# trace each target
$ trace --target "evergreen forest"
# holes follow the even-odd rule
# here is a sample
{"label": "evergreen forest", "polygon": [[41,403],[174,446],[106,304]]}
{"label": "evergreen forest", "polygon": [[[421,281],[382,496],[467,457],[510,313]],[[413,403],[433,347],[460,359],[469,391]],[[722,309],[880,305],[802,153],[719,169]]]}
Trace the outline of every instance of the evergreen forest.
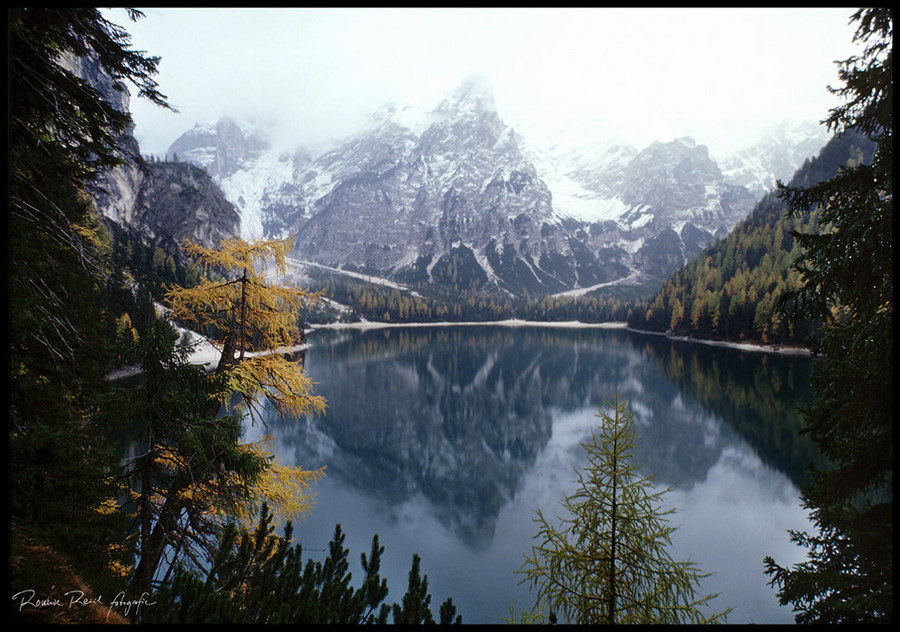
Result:
{"label": "evergreen forest", "polygon": [[[572,296],[514,297],[479,291],[470,291],[455,293],[442,292],[423,284],[410,289],[403,289],[352,278],[332,276],[326,279],[311,283],[310,287],[323,292],[333,303],[321,303],[308,313],[309,324],[336,322],[355,322],[361,319],[389,323],[493,321],[512,319],[559,322],[570,321],[596,323],[626,320],[630,306],[628,300],[614,296]],[[341,305],[343,309],[334,307],[335,303]]]}

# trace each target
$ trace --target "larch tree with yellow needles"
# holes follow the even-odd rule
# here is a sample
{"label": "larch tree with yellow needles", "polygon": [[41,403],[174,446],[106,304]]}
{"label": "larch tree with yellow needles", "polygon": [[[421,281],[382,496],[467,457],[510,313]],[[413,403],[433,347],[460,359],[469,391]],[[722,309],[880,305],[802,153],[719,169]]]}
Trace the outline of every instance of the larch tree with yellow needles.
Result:
{"label": "larch tree with yellow needles", "polygon": [[[308,511],[312,503],[311,486],[324,472],[279,464],[266,439],[252,443],[242,443],[241,412],[262,420],[263,402],[268,399],[280,414],[294,416],[324,412],[325,399],[312,394],[313,384],[298,361],[289,361],[283,354],[299,341],[297,311],[316,302],[318,295],[303,289],[267,284],[262,276],[270,260],[283,274],[291,240],[247,242],[234,238],[214,250],[188,243],[185,251],[197,257],[217,279],[206,279],[193,288],[172,287],[167,294],[173,317],[204,332],[223,351],[215,372],[192,371],[164,332],[150,333],[144,345],[146,451],[130,463],[129,478],[140,483],[132,486],[140,527],[140,561],[134,575],[133,587],[142,590],[151,588],[159,571],[173,568],[175,560],[200,564],[198,555],[213,548],[219,525],[229,519],[247,523],[264,502],[280,517],[287,518]],[[236,411],[227,405],[235,393],[241,398]]]}
{"label": "larch tree with yellow needles", "polygon": [[[197,258],[207,271],[221,277],[215,280],[208,277],[193,288],[171,287],[166,296],[175,318],[210,333],[210,341],[222,350],[216,372],[225,374],[226,383],[225,396],[240,395],[240,409],[248,411],[252,421],[264,421],[261,410],[264,399],[268,401],[280,415],[294,417],[325,412],[325,398],[312,394],[314,384],[305,373],[300,360],[290,360],[284,355],[302,339],[297,324],[298,311],[316,304],[322,295],[303,288],[267,283],[263,275],[271,264],[282,277],[286,271],[286,257],[292,247],[293,237],[283,239],[248,241],[238,238],[223,241],[218,248],[211,249],[187,241],[185,252]],[[323,473],[319,470],[312,472],[281,465],[272,457],[265,439],[246,448],[257,454],[269,455],[272,463],[257,484],[257,500],[267,500],[278,518],[308,509],[307,496],[302,492]],[[242,517],[254,516],[259,506],[254,503]]]}
{"label": "larch tree with yellow needles", "polygon": [[225,276],[220,280],[206,280],[191,288],[171,287],[166,296],[175,318],[207,333],[212,343],[220,348],[221,354],[216,371],[229,373],[229,389],[241,396],[243,405],[249,407],[251,414],[259,414],[255,407],[264,395],[280,414],[296,416],[325,411],[325,400],[312,394],[313,385],[298,362],[291,362],[280,353],[299,343],[301,335],[297,326],[298,310],[313,306],[322,295],[306,289],[265,283],[264,274],[270,262],[281,275],[286,271],[286,256],[292,244],[292,238],[249,242],[236,238],[222,242],[218,248],[210,249],[188,242],[184,251],[195,257],[209,269]]}

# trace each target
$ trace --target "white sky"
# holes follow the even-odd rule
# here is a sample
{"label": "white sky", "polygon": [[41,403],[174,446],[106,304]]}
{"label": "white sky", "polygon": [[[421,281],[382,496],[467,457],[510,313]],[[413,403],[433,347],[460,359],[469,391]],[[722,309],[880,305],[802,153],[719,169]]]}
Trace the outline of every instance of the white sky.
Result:
{"label": "white sky", "polygon": [[432,107],[470,75],[482,74],[491,80],[500,117],[519,131],[532,124],[549,131],[591,118],[596,124],[586,135],[615,134],[641,148],[652,142],[689,135],[715,152],[737,148],[751,133],[783,119],[822,120],[838,102],[825,87],[839,84],[836,62],[853,53],[851,8],[639,9],[576,8],[420,9],[309,9],[149,8],[138,23],[129,22],[121,8],[104,13],[131,33],[133,48],[161,58],[157,80],[177,115],[133,97],[131,107],[143,154],[163,155],[173,141],[200,120],[252,117],[288,124],[285,136],[319,143],[355,131],[370,114],[386,101]]}

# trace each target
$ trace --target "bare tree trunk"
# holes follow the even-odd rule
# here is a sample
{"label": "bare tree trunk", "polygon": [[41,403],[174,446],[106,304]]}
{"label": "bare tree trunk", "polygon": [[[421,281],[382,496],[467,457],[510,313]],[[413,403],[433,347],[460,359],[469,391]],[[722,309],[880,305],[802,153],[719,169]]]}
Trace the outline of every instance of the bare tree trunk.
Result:
{"label": "bare tree trunk", "polygon": [[233,332],[229,332],[224,341],[223,348],[219,362],[217,366],[216,373],[224,371],[227,367],[235,362],[234,354],[235,350],[235,335]]}
{"label": "bare tree trunk", "polygon": [[248,279],[248,274],[245,267],[241,282],[241,300],[240,305],[241,311],[239,329],[240,327],[240,350],[239,361],[244,359],[246,343],[247,302],[246,294]]}

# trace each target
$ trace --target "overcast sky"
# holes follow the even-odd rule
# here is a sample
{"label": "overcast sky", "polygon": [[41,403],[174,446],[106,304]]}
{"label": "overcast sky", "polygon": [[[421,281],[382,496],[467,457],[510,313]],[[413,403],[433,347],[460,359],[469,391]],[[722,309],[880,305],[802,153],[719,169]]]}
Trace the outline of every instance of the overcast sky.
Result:
{"label": "overcast sky", "polygon": [[138,23],[128,21],[121,8],[104,13],[132,34],[132,48],[161,57],[157,82],[179,114],[173,114],[134,97],[131,104],[138,139],[144,154],[163,155],[171,143],[198,121],[250,117],[288,124],[285,136],[321,143],[356,130],[384,101],[431,108],[471,74],[489,77],[501,118],[520,131],[534,125],[551,130],[591,118],[595,123],[583,135],[615,134],[641,148],[654,141],[689,135],[715,152],[731,150],[757,130],[782,119],[821,120],[837,102],[825,87],[839,84],[836,63],[853,53],[851,8],[643,9],[434,9],[311,9],[149,8]]}

